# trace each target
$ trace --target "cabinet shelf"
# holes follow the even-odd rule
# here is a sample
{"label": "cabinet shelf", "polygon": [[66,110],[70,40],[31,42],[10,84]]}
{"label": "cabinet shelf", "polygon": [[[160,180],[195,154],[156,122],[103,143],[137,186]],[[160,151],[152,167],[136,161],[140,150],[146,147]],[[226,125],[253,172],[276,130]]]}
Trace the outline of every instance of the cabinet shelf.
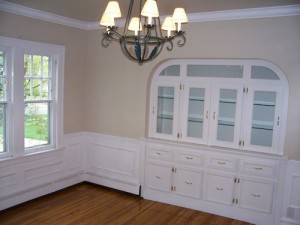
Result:
{"label": "cabinet shelf", "polygon": [[203,123],[203,118],[195,117],[188,117],[188,122],[199,123]]}
{"label": "cabinet shelf", "polygon": [[275,107],[275,102],[260,101],[254,101],[254,106],[264,106]]}
{"label": "cabinet shelf", "polygon": [[159,119],[162,119],[173,120],[173,116],[168,114],[161,114],[157,115],[158,120]]}
{"label": "cabinet shelf", "polygon": [[253,121],[252,125],[252,129],[265,130],[273,131],[273,124],[272,122],[260,121]]}
{"label": "cabinet shelf", "polygon": [[218,125],[227,126],[234,126],[235,124],[234,120],[233,118],[229,118],[221,117],[220,119],[219,117],[218,124]]}
{"label": "cabinet shelf", "polygon": [[174,100],[174,96],[170,96],[166,95],[164,96],[158,96],[158,99],[167,99]]}
{"label": "cabinet shelf", "polygon": [[189,96],[189,101],[199,101],[203,102],[204,100],[204,98],[202,97],[197,97],[191,96],[190,98]]}
{"label": "cabinet shelf", "polygon": [[236,99],[221,98],[220,98],[219,101],[221,103],[227,103],[236,104]]}

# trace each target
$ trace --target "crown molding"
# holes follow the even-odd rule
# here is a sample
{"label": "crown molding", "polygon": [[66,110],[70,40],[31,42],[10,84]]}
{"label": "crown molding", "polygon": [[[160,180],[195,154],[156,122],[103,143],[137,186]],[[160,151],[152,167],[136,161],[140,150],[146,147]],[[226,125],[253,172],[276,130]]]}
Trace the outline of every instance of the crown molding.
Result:
{"label": "crown molding", "polygon": [[[213,12],[194,13],[188,14],[189,22],[206,22],[217,21],[236,20],[245,19],[266,18],[275,17],[296,16],[300,16],[300,3],[299,5],[295,5],[272,7],[256,8],[236,10],[217,11]],[[58,24],[86,30],[95,30],[100,29],[99,22],[86,22],[42,11],[0,0],[0,10],[11,13],[33,18],[50,22]],[[123,27],[125,23],[125,19],[116,20],[119,27]],[[160,18],[163,20],[164,17]]]}

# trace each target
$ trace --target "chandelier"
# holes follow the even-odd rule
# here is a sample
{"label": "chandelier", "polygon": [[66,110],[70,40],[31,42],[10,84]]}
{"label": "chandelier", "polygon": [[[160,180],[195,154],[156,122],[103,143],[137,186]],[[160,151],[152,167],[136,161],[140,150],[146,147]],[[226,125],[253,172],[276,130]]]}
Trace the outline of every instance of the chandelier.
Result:
{"label": "chandelier", "polygon": [[116,41],[120,43],[121,49],[126,57],[140,64],[147,62],[156,58],[162,50],[164,44],[168,43],[167,50],[171,51],[173,48],[173,40],[178,37],[177,46],[181,47],[186,43],[185,32],[181,30],[182,23],[187,23],[188,19],[186,14],[184,8],[176,8],[174,11],[173,16],[167,16],[161,26],[160,18],[156,0],[147,0],[142,8],[143,0],[139,0],[139,15],[136,17],[132,17],[132,11],[134,4],[134,0],[130,0],[130,2],[125,24],[123,34],[117,32],[118,28],[115,23],[115,18],[121,18],[121,13],[118,1],[109,1],[100,21],[100,25],[105,26],[106,30],[103,34],[102,45],[107,48],[112,41]]}

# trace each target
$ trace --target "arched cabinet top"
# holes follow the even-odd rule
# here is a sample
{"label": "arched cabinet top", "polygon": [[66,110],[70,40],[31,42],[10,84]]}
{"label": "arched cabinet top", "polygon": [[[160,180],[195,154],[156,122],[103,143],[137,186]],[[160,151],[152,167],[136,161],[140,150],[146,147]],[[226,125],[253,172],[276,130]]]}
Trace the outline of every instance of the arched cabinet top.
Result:
{"label": "arched cabinet top", "polygon": [[268,61],[264,60],[242,59],[172,59],[163,62],[156,67],[153,73],[152,80],[174,79],[197,79],[201,78],[206,79],[217,80],[223,79],[227,80],[231,79],[238,82],[259,83],[266,81],[276,84],[282,85],[288,88],[288,82],[286,76],[278,66]]}

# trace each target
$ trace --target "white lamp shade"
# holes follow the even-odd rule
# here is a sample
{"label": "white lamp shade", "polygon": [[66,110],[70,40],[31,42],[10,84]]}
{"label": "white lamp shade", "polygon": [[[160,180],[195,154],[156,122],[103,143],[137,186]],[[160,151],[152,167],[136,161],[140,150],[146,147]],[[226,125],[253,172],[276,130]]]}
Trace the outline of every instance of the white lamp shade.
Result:
{"label": "white lamp shade", "polygon": [[186,23],[188,22],[188,18],[184,9],[185,8],[176,8],[174,11],[173,15],[173,19],[175,23]]}
{"label": "white lamp shade", "polygon": [[108,27],[112,27],[115,26],[114,16],[113,18],[112,16],[105,14],[104,13],[100,21],[100,25]]}
{"label": "white lamp shade", "polygon": [[135,33],[136,36],[137,34],[137,32],[142,30],[142,26],[139,18],[137,17],[133,17],[130,22],[128,28],[128,30],[134,31]]}
{"label": "white lamp shade", "polygon": [[120,4],[116,1],[109,1],[105,11],[104,14],[109,15],[115,18],[117,18],[121,17],[121,13],[119,5]]}
{"label": "white lamp shade", "polygon": [[159,13],[156,1],[154,0],[147,0],[144,5],[142,10],[141,15],[147,17],[159,17]]}
{"label": "white lamp shade", "polygon": [[162,28],[164,30],[171,31],[176,30],[176,26],[172,17],[166,17],[163,23]]}

